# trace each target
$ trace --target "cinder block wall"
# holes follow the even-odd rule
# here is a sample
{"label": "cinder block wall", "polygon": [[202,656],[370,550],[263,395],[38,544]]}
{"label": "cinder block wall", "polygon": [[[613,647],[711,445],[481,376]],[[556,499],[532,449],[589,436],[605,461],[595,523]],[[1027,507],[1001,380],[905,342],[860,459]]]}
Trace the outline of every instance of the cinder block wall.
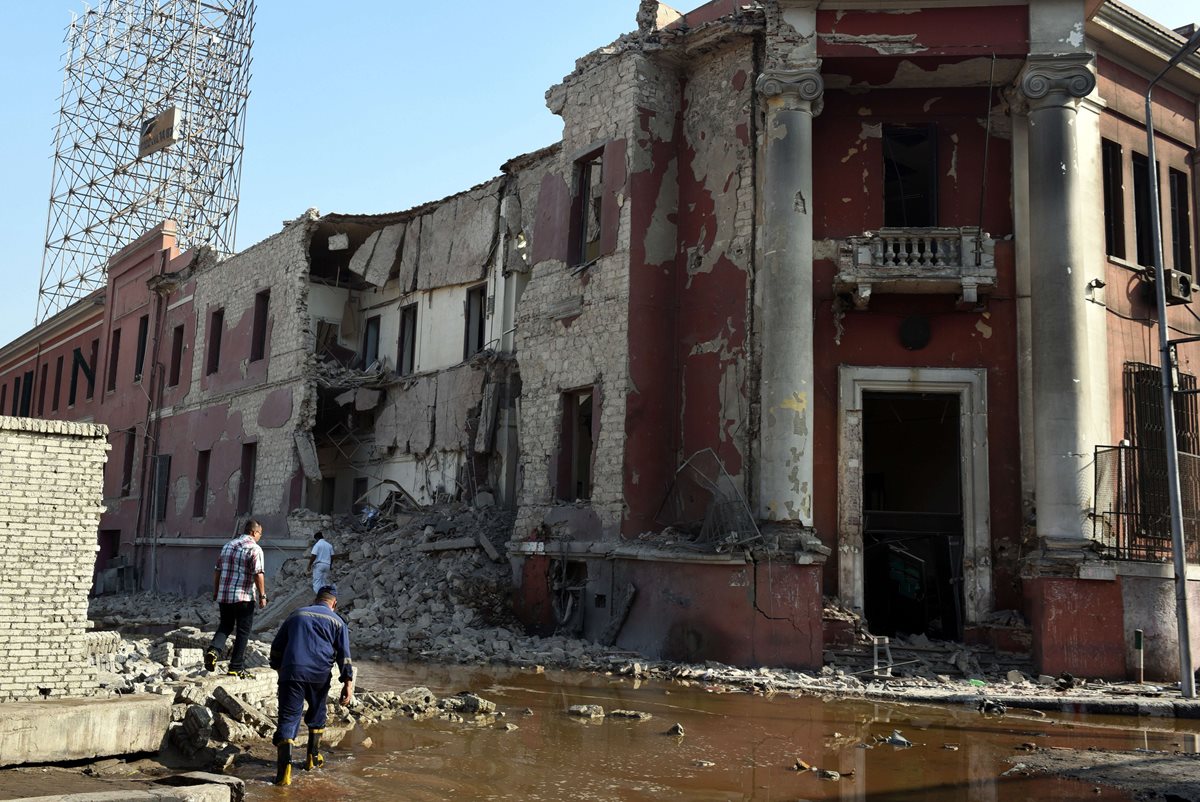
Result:
{"label": "cinder block wall", "polygon": [[103,469],[109,447],[105,425],[0,416],[0,667],[0,702],[41,698],[40,689],[49,689],[49,697],[86,696],[97,692],[96,669],[88,660],[86,639],[88,596],[92,582],[101,507]]}

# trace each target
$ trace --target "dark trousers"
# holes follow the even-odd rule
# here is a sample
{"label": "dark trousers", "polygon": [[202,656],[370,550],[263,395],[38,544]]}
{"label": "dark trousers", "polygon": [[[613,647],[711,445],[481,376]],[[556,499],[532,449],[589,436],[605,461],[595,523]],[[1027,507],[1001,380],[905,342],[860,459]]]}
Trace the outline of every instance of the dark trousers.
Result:
{"label": "dark trousers", "polygon": [[327,698],[331,685],[331,678],[327,677],[322,683],[293,680],[280,680],[278,686],[278,703],[279,711],[278,728],[272,743],[278,744],[285,740],[294,739],[298,733],[301,716],[307,703],[307,711],[304,715],[304,721],[309,730],[324,728],[327,720]]}
{"label": "dark trousers", "polygon": [[223,652],[227,638],[231,632],[235,633],[234,642],[229,664],[229,671],[240,671],[244,669],[244,656],[252,628],[255,610],[255,602],[219,603],[220,615],[219,624],[210,647],[219,654]]}

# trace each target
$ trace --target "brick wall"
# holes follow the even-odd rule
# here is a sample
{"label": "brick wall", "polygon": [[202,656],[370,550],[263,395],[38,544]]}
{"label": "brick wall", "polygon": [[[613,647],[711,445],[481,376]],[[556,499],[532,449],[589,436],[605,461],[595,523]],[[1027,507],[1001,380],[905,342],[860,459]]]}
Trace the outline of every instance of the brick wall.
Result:
{"label": "brick wall", "polygon": [[0,416],[0,627],[0,663],[6,668],[0,679],[0,702],[39,698],[39,688],[49,689],[50,698],[91,695],[97,689],[95,670],[87,660],[87,607],[97,544],[96,534],[101,512],[103,466],[109,446],[104,425]]}

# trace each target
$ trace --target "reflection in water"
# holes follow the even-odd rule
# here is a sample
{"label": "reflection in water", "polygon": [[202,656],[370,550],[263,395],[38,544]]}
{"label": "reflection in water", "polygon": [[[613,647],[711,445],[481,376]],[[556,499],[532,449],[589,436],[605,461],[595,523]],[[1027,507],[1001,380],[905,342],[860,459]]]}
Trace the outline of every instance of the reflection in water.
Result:
{"label": "reflection in water", "polygon": [[[721,693],[700,685],[650,683],[567,672],[536,673],[499,667],[478,668],[386,665],[360,665],[360,685],[377,691],[425,685],[440,696],[470,689],[497,703],[517,730],[401,718],[353,735],[329,753],[325,771],[308,774],[300,770],[289,789],[269,786],[272,769],[265,765],[242,768],[250,800],[573,800],[951,800],[994,802],[998,800],[1131,799],[1127,794],[1067,780],[1002,775],[1021,743],[1079,748],[1196,750],[1197,730],[1186,722],[1156,721],[1160,729],[1140,729],[1116,718],[1033,718],[1018,714],[990,720],[968,707],[945,709],[866,702]],[[651,721],[582,721],[564,715],[568,705],[589,703],[653,713]],[[836,782],[792,769],[797,759],[844,775]],[[875,741],[899,729],[915,746],[900,750]],[[663,734],[676,721],[686,730],[682,739]]]}

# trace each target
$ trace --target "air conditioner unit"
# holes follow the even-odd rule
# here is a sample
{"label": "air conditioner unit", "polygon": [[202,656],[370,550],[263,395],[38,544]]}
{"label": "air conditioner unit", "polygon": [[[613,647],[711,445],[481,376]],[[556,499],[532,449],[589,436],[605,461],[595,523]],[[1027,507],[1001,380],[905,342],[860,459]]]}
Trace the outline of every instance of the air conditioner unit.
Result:
{"label": "air conditioner unit", "polygon": [[1166,297],[1168,304],[1175,304],[1190,303],[1192,300],[1194,284],[1191,275],[1172,269],[1166,269],[1164,272]]}

